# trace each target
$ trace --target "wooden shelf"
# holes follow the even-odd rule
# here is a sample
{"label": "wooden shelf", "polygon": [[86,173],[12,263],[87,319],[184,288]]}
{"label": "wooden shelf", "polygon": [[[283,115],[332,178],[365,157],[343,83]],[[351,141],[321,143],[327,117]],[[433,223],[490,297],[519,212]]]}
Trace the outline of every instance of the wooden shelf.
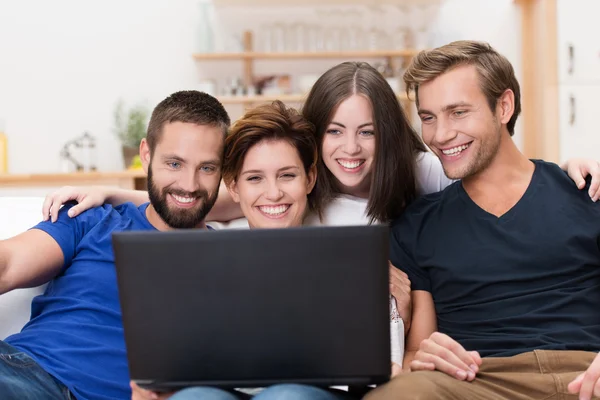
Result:
{"label": "wooden shelf", "polygon": [[[282,95],[248,96],[219,96],[218,98],[221,103],[226,104],[244,104],[267,103],[279,100],[285,103],[299,103],[304,101],[307,95],[308,94],[282,94]],[[400,101],[408,101],[409,99],[405,93],[398,93],[397,96]]]}
{"label": "wooden shelf", "polygon": [[254,60],[259,59],[272,60],[276,59],[280,60],[293,59],[317,59],[338,58],[345,59],[368,58],[393,57],[412,57],[418,54],[419,50],[409,49],[404,50],[384,50],[362,51],[346,51],[306,52],[254,52],[250,51],[246,52],[230,53],[197,53],[192,56],[197,60]]}
{"label": "wooden shelf", "polygon": [[218,98],[221,103],[226,104],[236,104],[259,103],[267,103],[272,102],[276,100],[280,100],[285,103],[298,102],[302,102],[306,99],[306,94],[284,94],[280,95],[273,95],[241,96],[219,96]]}
{"label": "wooden shelf", "polygon": [[[196,53],[191,56],[198,61],[241,61],[243,68],[242,76],[244,85],[248,87],[252,84],[254,77],[254,63],[258,60],[294,60],[337,59],[337,62],[351,60],[367,60],[377,58],[385,58],[388,65],[395,70],[396,58],[401,58],[403,63],[408,61],[421,51],[414,49],[390,50],[335,51],[291,52],[261,52],[253,50],[253,35],[251,31],[245,31],[243,37],[243,51],[234,53]],[[223,104],[240,105],[247,107],[262,103],[268,103],[276,100],[280,100],[285,103],[303,103],[308,94],[303,94],[254,96],[220,96],[219,99]],[[397,95],[400,102],[404,103],[411,101],[406,94],[398,93]]]}
{"label": "wooden shelf", "polygon": [[[213,0],[213,4],[217,7],[228,7],[233,6],[240,7],[248,7],[250,3],[253,7],[261,6],[273,8],[278,7],[318,6],[333,6],[364,5],[364,6],[377,4],[382,5],[386,5],[391,2],[388,0],[303,0],[301,4],[296,0],[280,0],[276,1],[272,0],[252,0],[251,3],[247,0]],[[417,2],[417,0],[401,0],[405,3],[408,2],[409,4],[413,3],[421,4],[425,1],[425,3],[435,3],[441,0],[420,0]]]}
{"label": "wooden shelf", "polygon": [[141,168],[134,170],[129,170],[109,172],[84,172],[37,174],[0,174],[0,188],[17,186],[40,187],[46,187],[72,185],[76,186],[85,185],[99,185],[116,186],[128,189],[144,189],[146,186],[146,174]]}

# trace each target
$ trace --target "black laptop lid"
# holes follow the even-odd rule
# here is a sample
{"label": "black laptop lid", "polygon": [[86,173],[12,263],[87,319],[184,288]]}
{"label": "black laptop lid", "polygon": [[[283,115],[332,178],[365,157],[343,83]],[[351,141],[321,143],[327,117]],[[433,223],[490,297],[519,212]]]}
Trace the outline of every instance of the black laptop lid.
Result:
{"label": "black laptop lid", "polygon": [[388,227],[381,225],[351,227],[308,227],[272,230],[249,230],[146,232],[114,233],[113,239],[123,319],[131,378],[143,386],[172,388],[193,385],[212,385],[224,387],[262,386],[283,382],[298,382],[328,385],[363,384],[378,383],[389,379],[390,361],[388,259]]}

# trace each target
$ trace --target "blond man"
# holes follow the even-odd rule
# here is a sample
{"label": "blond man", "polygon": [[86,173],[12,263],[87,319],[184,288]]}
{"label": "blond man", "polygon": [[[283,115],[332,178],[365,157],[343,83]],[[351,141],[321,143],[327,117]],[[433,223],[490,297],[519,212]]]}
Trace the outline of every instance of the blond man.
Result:
{"label": "blond man", "polygon": [[528,160],[518,149],[512,139],[517,118],[521,110],[519,85],[510,62],[486,43],[461,41],[418,54],[404,77],[408,90],[414,90],[425,142],[440,159],[448,177],[460,180],[442,192],[426,196],[412,204],[392,228],[391,262],[407,273],[412,283],[413,319],[407,339],[403,373],[370,393],[367,399],[538,399],[589,398],[600,395],[600,361],[597,357],[600,339],[600,204],[591,201],[586,191],[580,191],[557,165],[538,160]]}

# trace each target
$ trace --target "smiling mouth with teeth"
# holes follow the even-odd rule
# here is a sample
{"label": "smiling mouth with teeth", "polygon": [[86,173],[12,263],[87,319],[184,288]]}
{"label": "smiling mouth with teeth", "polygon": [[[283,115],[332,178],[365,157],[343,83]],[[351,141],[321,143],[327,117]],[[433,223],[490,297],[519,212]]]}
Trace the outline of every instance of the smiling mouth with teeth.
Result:
{"label": "smiling mouth with teeth", "polygon": [[337,163],[346,169],[356,169],[363,165],[365,161],[364,159],[362,160],[348,160],[336,159]]}
{"label": "smiling mouth with teeth", "polygon": [[195,202],[197,198],[195,197],[191,197],[175,195],[176,194],[171,193],[171,195],[176,202],[177,202],[184,205],[191,204]]}
{"label": "smiling mouth with teeth", "polygon": [[268,217],[279,217],[286,213],[289,209],[291,205],[289,204],[281,204],[279,205],[271,205],[257,206],[257,207],[261,213]]}
{"label": "smiling mouth with teeth", "polygon": [[449,157],[454,157],[459,155],[465,150],[469,147],[472,142],[469,142],[469,143],[448,149],[441,150],[443,154]]}

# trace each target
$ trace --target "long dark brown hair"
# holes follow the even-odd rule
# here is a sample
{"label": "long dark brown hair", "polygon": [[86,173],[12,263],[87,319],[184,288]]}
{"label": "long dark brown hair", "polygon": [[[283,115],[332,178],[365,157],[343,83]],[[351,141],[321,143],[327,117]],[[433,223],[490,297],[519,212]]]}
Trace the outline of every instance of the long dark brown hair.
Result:
{"label": "long dark brown hair", "polygon": [[408,204],[416,198],[416,158],[419,152],[425,152],[426,148],[409,123],[395,93],[384,78],[375,68],[364,62],[345,62],[328,70],[316,82],[312,88],[303,107],[302,112],[306,119],[315,124],[319,154],[319,160],[317,164],[318,177],[314,191],[315,201],[320,209],[339,195],[337,180],[323,162],[322,146],[326,130],[339,104],[354,94],[362,95],[370,101],[373,112],[373,121],[375,129],[375,154],[368,202],[366,211],[370,221],[387,222],[400,216]]}

